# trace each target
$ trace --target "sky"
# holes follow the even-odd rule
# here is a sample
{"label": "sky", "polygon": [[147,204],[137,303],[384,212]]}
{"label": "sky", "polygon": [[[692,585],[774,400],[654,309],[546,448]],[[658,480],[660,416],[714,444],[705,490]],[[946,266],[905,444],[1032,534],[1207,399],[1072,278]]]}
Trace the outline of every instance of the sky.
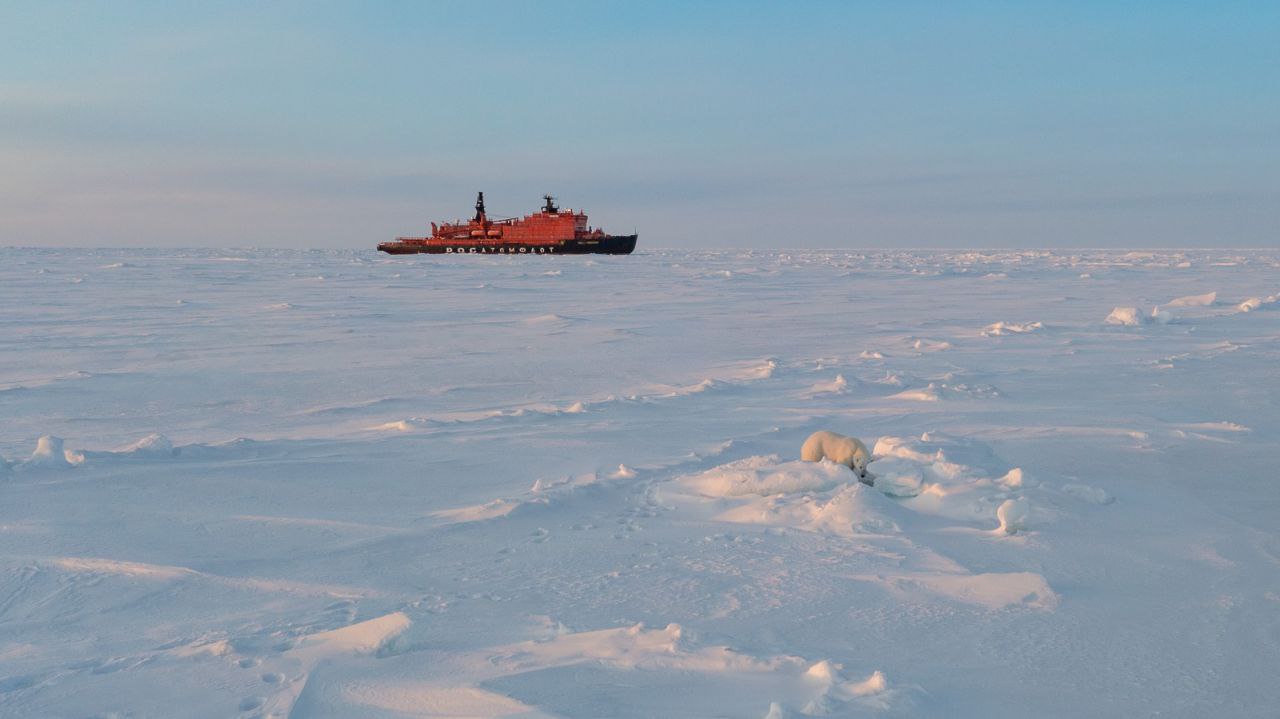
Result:
{"label": "sky", "polygon": [[0,246],[250,246],[363,249],[398,235],[421,234],[430,222],[469,216],[478,189],[495,217],[530,213],[548,191],[610,232],[639,232],[642,247],[1280,247],[1280,2],[700,2],[35,2],[0,0]]}

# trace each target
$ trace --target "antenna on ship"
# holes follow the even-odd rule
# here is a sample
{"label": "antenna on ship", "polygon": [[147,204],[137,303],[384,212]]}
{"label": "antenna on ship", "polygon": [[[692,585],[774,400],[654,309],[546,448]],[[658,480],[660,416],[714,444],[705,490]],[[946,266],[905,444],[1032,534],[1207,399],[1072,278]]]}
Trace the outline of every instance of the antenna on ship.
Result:
{"label": "antenna on ship", "polygon": [[476,222],[484,222],[486,218],[484,199],[483,192],[478,192],[477,200],[475,205],[476,215],[472,220]]}
{"label": "antenna on ship", "polygon": [[558,212],[558,208],[554,203],[554,197],[548,193],[543,195],[545,202],[543,209],[544,212],[553,214]]}

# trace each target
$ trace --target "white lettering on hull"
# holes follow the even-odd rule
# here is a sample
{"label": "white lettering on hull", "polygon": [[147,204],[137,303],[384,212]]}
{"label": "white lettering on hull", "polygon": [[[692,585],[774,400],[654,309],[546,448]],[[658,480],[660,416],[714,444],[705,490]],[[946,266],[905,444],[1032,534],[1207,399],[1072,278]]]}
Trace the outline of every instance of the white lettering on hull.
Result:
{"label": "white lettering on hull", "polygon": [[554,247],[526,247],[522,246],[517,248],[511,247],[459,247],[445,246],[444,253],[473,254],[477,253],[488,254],[496,253],[503,254],[527,253],[538,254],[552,254],[556,251]]}

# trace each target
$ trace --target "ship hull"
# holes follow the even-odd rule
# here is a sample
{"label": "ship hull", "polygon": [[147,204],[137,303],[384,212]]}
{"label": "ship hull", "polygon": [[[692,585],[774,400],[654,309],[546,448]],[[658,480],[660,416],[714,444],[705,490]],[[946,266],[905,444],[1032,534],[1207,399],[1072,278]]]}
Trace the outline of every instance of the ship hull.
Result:
{"label": "ship hull", "polygon": [[617,236],[605,236],[593,239],[570,239],[552,243],[530,243],[457,240],[453,241],[431,240],[400,240],[378,244],[378,250],[391,254],[608,254],[630,254],[635,250],[638,234]]}

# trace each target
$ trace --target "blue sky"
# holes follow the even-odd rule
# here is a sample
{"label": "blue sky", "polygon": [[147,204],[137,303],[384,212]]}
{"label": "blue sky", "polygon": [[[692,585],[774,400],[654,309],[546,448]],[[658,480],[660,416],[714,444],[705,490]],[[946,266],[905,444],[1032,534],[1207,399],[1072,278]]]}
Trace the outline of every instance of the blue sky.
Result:
{"label": "blue sky", "polygon": [[0,1],[0,245],[261,246],[361,248],[466,213],[481,188],[495,213],[527,213],[550,191],[607,229],[637,231],[647,246],[864,247],[1277,246],[1280,237],[1280,3],[1082,2],[733,2],[36,3]]}

